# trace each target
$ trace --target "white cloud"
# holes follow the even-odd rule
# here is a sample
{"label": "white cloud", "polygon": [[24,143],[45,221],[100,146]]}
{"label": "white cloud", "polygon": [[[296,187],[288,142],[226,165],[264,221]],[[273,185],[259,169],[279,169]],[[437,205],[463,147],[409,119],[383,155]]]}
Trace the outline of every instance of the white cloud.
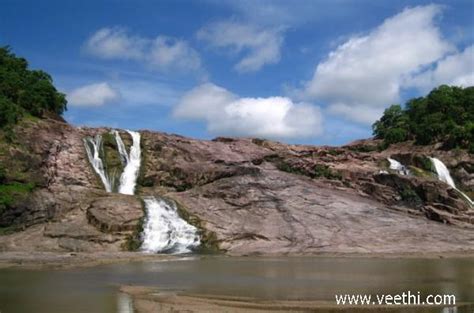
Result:
{"label": "white cloud", "polygon": [[464,51],[446,56],[445,58],[437,62],[434,68],[425,71],[409,79],[405,84],[412,86],[416,86],[426,92],[427,91],[441,84],[445,84],[465,87],[474,85],[474,45],[466,47]]}
{"label": "white cloud", "polygon": [[105,59],[139,59],[143,58],[144,49],[147,44],[147,40],[134,36],[130,36],[123,28],[102,28],[92,35],[86,42],[84,46],[85,51],[94,56]]}
{"label": "white cloud", "polygon": [[329,54],[326,60],[317,65],[312,80],[307,82],[302,93],[303,98],[323,100],[329,104],[328,112],[343,116],[354,121],[364,123],[371,123],[379,117],[385,107],[399,100],[399,92],[407,78],[429,64],[436,61],[454,49],[452,45],[443,39],[441,34],[434,22],[435,17],[441,13],[441,7],[434,5],[428,5],[406,9],[393,17],[386,19],[383,23],[366,35],[352,37]]}
{"label": "white cloud", "polygon": [[341,1],[328,0],[324,1],[304,0],[293,1],[283,0],[241,0],[237,1],[233,0],[205,0],[215,5],[224,6],[226,10],[231,10],[231,12],[245,20],[258,25],[275,25],[298,26],[304,24],[317,22],[327,18],[331,19],[335,18],[347,19],[347,17],[353,15],[356,10],[361,10],[359,5],[354,1],[344,1],[344,9],[341,11]]}
{"label": "white cloud", "polygon": [[170,106],[178,101],[183,91],[175,85],[168,83],[163,83],[158,81],[130,79],[122,79],[118,81],[114,81],[114,86],[120,91],[121,99],[123,103],[134,107],[150,105],[157,105]]}
{"label": "white cloud", "polygon": [[261,28],[254,25],[248,25],[235,22],[224,21],[210,24],[198,31],[197,36],[198,38],[209,42],[211,46],[218,48],[228,48],[239,54],[243,52],[244,56],[235,66],[235,69],[240,72],[248,72],[257,71],[265,65],[277,63],[280,59],[281,54],[280,50],[283,43],[283,32],[281,28]]}
{"label": "white cloud", "polygon": [[132,35],[122,28],[102,28],[90,37],[84,45],[84,49],[88,54],[105,59],[116,59],[133,60],[138,61],[160,70],[168,69],[193,70],[198,70],[201,66],[200,58],[198,54],[186,41],[170,37],[160,35],[155,38],[149,38]]}
{"label": "white cloud", "polygon": [[206,121],[209,132],[215,135],[228,135],[273,138],[296,138],[318,136],[322,131],[322,118],[319,108],[303,103],[294,103],[291,99],[284,97],[254,98],[240,98],[224,88],[208,83],[197,87],[185,94],[176,107],[174,113],[176,117]]}
{"label": "white cloud", "polygon": [[159,68],[168,68],[174,66],[183,69],[191,69],[196,70],[200,68],[201,62],[198,53],[188,45],[185,41],[163,36],[158,36],[152,43],[148,58],[151,64]]}
{"label": "white cloud", "polygon": [[327,109],[327,112],[331,114],[336,115],[342,116],[353,121],[357,123],[366,124],[371,124],[379,118],[382,114],[384,110],[384,107],[380,106],[361,105],[361,104],[356,105],[352,105],[345,103],[339,103],[335,102],[330,104]]}
{"label": "white cloud", "polygon": [[174,115],[177,117],[189,119],[198,119],[205,120],[212,115],[213,115],[222,111],[226,105],[238,99],[238,97],[225,89],[210,83],[206,83],[191,90],[184,94],[179,103],[174,110]]}
{"label": "white cloud", "polygon": [[106,82],[86,85],[73,90],[67,94],[67,99],[71,106],[101,106],[112,101],[119,99],[120,95],[118,91],[114,89]]}

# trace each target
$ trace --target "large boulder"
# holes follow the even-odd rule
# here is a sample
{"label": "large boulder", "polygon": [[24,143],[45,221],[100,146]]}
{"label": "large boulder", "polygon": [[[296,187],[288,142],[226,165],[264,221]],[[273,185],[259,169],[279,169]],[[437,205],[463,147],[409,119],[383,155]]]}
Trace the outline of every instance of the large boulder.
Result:
{"label": "large boulder", "polygon": [[134,232],[140,224],[144,214],[141,200],[135,196],[116,194],[110,194],[110,195],[96,199],[92,202],[90,207],[87,211],[87,218],[89,223],[93,225],[102,232],[110,233],[127,232]]}

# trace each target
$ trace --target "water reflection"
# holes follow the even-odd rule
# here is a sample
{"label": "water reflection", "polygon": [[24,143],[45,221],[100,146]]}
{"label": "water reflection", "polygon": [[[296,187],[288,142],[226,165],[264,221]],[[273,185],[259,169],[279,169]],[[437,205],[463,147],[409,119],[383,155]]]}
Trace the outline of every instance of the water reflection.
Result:
{"label": "water reflection", "polygon": [[133,301],[130,295],[127,294],[122,292],[118,292],[117,295],[117,313],[132,313],[134,312],[133,305]]}
{"label": "water reflection", "polygon": [[[334,294],[398,294],[409,291],[418,292],[425,296],[429,294],[452,294],[456,296],[457,303],[466,302],[474,303],[474,260],[466,258],[456,259],[380,259],[358,258],[302,258],[290,257],[268,258],[186,257],[179,260],[169,261],[153,261],[99,266],[99,267],[70,270],[49,270],[33,271],[5,269],[0,270],[0,312],[35,312],[39,313],[72,312],[133,312],[133,304],[129,296],[123,293],[117,293],[120,285],[158,286],[164,290],[182,290],[203,294],[228,295],[269,299],[312,300],[334,302]],[[461,308],[436,308],[398,309],[393,306],[389,312],[400,312],[473,313],[473,306]]]}

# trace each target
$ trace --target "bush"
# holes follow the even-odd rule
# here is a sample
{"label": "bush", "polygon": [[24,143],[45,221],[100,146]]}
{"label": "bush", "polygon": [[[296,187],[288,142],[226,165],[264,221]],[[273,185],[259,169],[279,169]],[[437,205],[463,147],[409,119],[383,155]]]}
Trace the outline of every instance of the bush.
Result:
{"label": "bush", "polygon": [[395,143],[406,141],[408,136],[408,131],[404,129],[400,128],[392,128],[387,130],[385,136],[385,140],[386,144],[390,144]]}

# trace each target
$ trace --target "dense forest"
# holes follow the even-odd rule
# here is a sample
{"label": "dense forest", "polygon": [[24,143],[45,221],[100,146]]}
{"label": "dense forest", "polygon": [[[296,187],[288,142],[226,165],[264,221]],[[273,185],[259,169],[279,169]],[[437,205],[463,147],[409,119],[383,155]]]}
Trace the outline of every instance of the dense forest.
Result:
{"label": "dense forest", "polygon": [[443,149],[463,148],[468,150],[474,154],[474,87],[469,87],[465,88],[443,85],[432,90],[427,96],[412,99],[406,102],[404,107],[398,104],[393,105],[386,109],[380,120],[376,121],[373,125],[373,131],[376,138],[384,140],[385,145],[411,140],[420,145],[424,145],[436,143],[443,143]]}
{"label": "dense forest", "polygon": [[57,91],[53,84],[51,76],[43,71],[39,70],[32,70],[28,69],[28,62],[23,58],[18,57],[13,54],[9,47],[0,47],[0,128],[4,128],[16,123],[21,117],[28,114],[37,117],[41,117],[46,113],[52,113],[60,115],[66,110],[67,101],[65,95]]}

